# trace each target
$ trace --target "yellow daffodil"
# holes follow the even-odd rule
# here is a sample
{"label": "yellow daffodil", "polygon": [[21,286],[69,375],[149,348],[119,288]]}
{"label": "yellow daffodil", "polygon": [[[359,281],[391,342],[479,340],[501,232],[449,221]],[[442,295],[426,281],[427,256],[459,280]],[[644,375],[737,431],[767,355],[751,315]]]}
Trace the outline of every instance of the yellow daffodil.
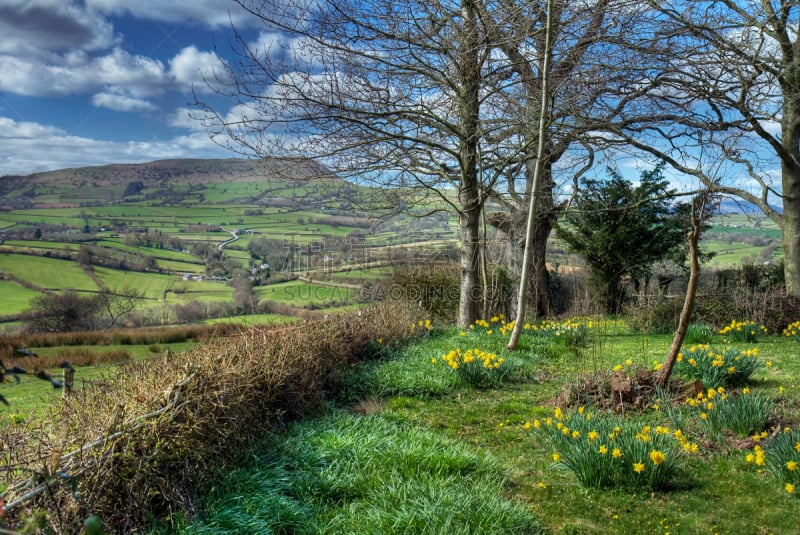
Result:
{"label": "yellow daffodil", "polygon": [[658,450],[652,450],[649,455],[650,458],[654,465],[659,465],[665,461],[666,457],[664,453]]}

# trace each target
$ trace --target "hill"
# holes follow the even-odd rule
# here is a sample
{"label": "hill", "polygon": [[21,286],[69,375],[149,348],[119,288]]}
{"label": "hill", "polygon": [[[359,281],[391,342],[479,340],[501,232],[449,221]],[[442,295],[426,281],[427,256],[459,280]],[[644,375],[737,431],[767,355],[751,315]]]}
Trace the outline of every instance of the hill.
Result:
{"label": "hill", "polygon": [[25,176],[0,176],[0,196],[3,207],[11,208],[52,205],[56,197],[62,207],[74,206],[93,201],[111,202],[124,200],[148,190],[155,193],[178,189],[202,189],[209,184],[286,182],[317,180],[338,181],[334,175],[323,166],[311,160],[255,159],[183,159],[165,160],[136,164],[116,164],[49,171]]}
{"label": "hill", "polygon": [[[426,251],[453,246],[456,228],[448,216],[422,218],[396,216],[391,209],[375,208],[380,191],[343,181],[322,165],[311,160],[184,159],[66,169],[23,176],[0,176],[0,282],[5,298],[0,305],[0,318],[16,321],[37,295],[72,290],[86,295],[135,287],[145,295],[149,321],[185,320],[244,311],[241,301],[234,311],[229,305],[237,299],[250,303],[250,313],[264,300],[313,308],[352,303],[359,283],[373,282],[391,265],[411,255],[419,258],[423,248],[409,246],[424,239]],[[249,278],[253,291],[235,294],[233,281]]]}

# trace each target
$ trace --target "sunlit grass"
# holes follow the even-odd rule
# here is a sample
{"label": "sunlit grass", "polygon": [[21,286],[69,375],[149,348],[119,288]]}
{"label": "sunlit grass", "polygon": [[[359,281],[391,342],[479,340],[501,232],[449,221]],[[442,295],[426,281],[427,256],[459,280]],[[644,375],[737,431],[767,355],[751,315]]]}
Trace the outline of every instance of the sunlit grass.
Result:
{"label": "sunlit grass", "polygon": [[287,434],[271,437],[261,448],[262,452],[248,462],[249,467],[234,471],[213,492],[205,518],[178,531],[184,534],[241,533],[374,534],[533,534],[541,531],[535,517],[522,505],[509,500],[503,467],[493,459],[457,441],[444,438],[434,432],[395,422],[384,417],[336,414],[320,420],[309,420],[293,426]]}

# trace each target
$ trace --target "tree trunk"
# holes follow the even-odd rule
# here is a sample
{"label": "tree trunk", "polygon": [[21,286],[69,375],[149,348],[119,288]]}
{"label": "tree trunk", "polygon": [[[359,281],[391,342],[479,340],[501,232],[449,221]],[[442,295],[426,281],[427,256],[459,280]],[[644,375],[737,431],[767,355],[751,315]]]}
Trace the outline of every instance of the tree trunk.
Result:
{"label": "tree trunk", "polygon": [[481,306],[482,290],[480,280],[480,210],[464,210],[459,217],[461,245],[460,264],[461,275],[460,288],[458,324],[462,329],[466,329],[478,319]]}
{"label": "tree trunk", "polygon": [[781,189],[783,208],[783,213],[778,222],[781,227],[783,242],[785,286],[787,295],[800,297],[800,100],[800,89],[796,82],[799,67],[792,63],[787,66],[787,71],[794,75],[783,82],[782,87],[784,94],[781,122],[781,145],[785,155],[782,159],[782,180]]}
{"label": "tree trunk", "polygon": [[782,228],[786,293],[791,296],[800,296],[800,165],[788,165],[784,162],[782,172],[783,213],[782,218]]}
{"label": "tree trunk", "polygon": [[[552,195],[553,185],[550,165],[545,162],[536,194],[535,227],[531,247],[530,268],[531,276],[528,284],[527,303],[531,318],[546,317],[552,312],[549,279],[546,261],[547,244],[556,220],[554,200]],[[519,282],[523,264],[526,230],[526,210],[524,206],[512,210],[508,229],[510,268],[513,281]],[[512,317],[517,317],[518,304],[515,299],[512,303]],[[528,180],[532,183],[532,168],[529,164]]]}
{"label": "tree trunk", "polygon": [[458,193],[461,209],[459,215],[461,246],[460,264],[461,272],[458,325],[465,330],[478,319],[482,300],[482,294],[480,281],[481,251],[480,221],[482,210],[482,201],[479,188],[478,148],[480,117],[481,64],[479,58],[480,43],[474,6],[470,0],[462,0],[461,9],[464,22],[464,30],[461,43],[459,70],[463,92],[461,115],[461,123],[463,127],[459,150],[461,173]]}
{"label": "tree trunk", "polygon": [[702,228],[703,215],[707,200],[707,196],[702,194],[692,201],[692,229],[688,236],[690,272],[685,298],[678,325],[671,344],[666,361],[660,370],[655,384],[662,387],[666,385],[670,377],[686,334],[693,310],[699,276],[698,244]]}

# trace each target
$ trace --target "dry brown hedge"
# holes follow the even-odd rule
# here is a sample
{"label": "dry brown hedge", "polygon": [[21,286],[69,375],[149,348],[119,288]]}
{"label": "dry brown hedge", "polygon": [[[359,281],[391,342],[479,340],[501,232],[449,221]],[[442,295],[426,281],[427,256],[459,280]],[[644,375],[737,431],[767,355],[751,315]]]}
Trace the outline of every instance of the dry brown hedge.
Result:
{"label": "dry brown hedge", "polygon": [[[47,511],[47,524],[59,533],[76,533],[83,518],[99,514],[112,532],[127,533],[150,528],[154,521],[168,522],[176,512],[196,513],[197,495],[211,484],[262,434],[286,421],[313,412],[337,386],[338,375],[348,364],[375,356],[378,339],[384,344],[397,344],[415,333],[409,327],[417,319],[411,309],[387,305],[287,326],[255,327],[171,357],[125,365],[112,377],[73,393],[72,398],[54,407],[46,417],[0,427],[0,483],[10,486],[3,499],[8,509],[6,526],[37,509]],[[15,499],[32,490],[40,493],[20,506],[13,506]]]}

